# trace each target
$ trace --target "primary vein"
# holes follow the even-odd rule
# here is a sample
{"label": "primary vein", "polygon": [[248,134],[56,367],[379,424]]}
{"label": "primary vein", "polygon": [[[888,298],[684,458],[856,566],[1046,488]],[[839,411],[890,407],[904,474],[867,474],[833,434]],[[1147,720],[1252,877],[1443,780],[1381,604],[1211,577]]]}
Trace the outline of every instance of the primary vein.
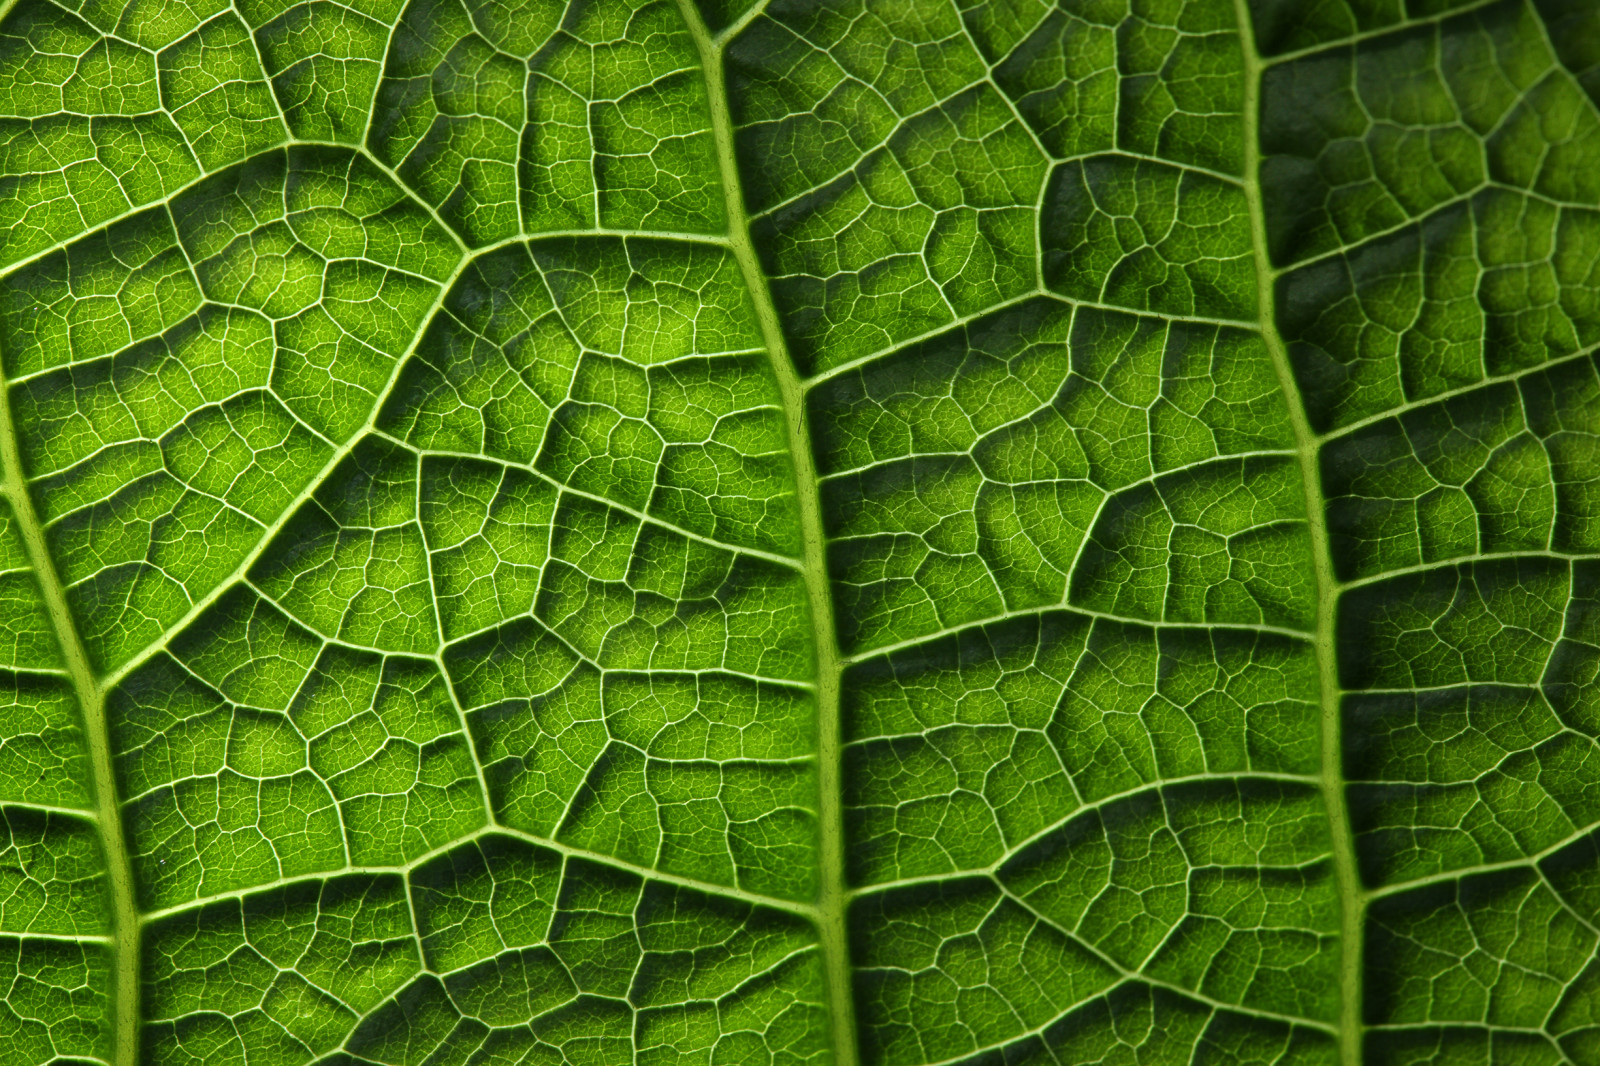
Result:
{"label": "primary vein", "polygon": [[1361,1035],[1362,973],[1362,902],[1353,835],[1345,802],[1342,768],[1342,730],[1335,636],[1338,585],[1335,578],[1317,459],[1318,442],[1302,402],[1284,341],[1277,328],[1274,281],[1269,255],[1265,209],[1260,189],[1260,94],[1264,63],[1256,47],[1250,12],[1245,0],[1235,0],[1235,12],[1244,67],[1243,132],[1245,181],[1243,186],[1250,219],[1261,332],[1282,391],[1295,440],[1303,487],[1316,590],[1315,648],[1320,689],[1321,791],[1330,831],[1334,876],[1339,902],[1340,953],[1338,1046],[1341,1066],[1360,1066],[1362,1059]]}
{"label": "primary vein", "polygon": [[9,400],[9,385],[0,362],[0,489],[11,506],[75,695],[80,705],[90,766],[97,827],[105,857],[111,904],[113,1066],[136,1066],[139,1013],[139,926],[130,860],[121,821],[104,695],[72,617],[34,505],[27,491]]}
{"label": "primary vein", "polygon": [[751,237],[742,193],[720,47],[713,39],[692,0],[678,0],[683,17],[698,50],[706,83],[712,130],[724,192],[730,244],[742,273],[759,322],[781,399],[801,527],[803,576],[812,630],[817,681],[815,693],[817,723],[819,850],[820,881],[817,902],[817,921],[825,969],[834,1065],[855,1066],[858,1060],[847,916],[849,900],[845,875],[840,688],[843,663],[837,641],[826,556],[820,489],[807,423],[805,387],[789,355],[775,305]]}

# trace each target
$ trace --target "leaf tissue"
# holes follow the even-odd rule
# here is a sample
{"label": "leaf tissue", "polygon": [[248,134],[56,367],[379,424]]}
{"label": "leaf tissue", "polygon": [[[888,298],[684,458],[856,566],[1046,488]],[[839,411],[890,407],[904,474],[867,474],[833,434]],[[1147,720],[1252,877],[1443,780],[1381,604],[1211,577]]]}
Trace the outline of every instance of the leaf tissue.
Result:
{"label": "leaf tissue", "polygon": [[490,1066],[1600,1066],[1600,5],[1591,0],[510,0],[506,0],[12,0],[0,14],[0,1053],[3,1066]]}

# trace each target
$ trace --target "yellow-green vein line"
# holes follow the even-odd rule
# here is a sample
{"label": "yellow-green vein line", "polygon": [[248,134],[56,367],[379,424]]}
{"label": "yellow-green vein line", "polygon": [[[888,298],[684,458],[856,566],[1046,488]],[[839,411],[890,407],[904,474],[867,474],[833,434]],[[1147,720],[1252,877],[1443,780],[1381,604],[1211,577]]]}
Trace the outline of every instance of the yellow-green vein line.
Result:
{"label": "yellow-green vein line", "polygon": [[753,243],[742,193],[720,47],[710,34],[692,0],[679,0],[680,9],[697,47],[705,79],[713,135],[725,198],[730,245],[740,267],[759,322],[781,399],[801,525],[803,575],[812,626],[817,683],[814,695],[817,713],[819,888],[817,899],[817,923],[824,961],[834,1066],[855,1066],[858,1060],[847,918],[848,898],[844,859],[843,798],[840,698],[842,662],[836,636],[826,558],[820,492],[807,423],[805,387],[789,355],[775,305]]}
{"label": "yellow-green vein line", "polygon": [[122,827],[103,692],[75,625],[35,507],[27,491],[9,399],[9,385],[0,360],[0,488],[12,509],[74,692],[80,705],[91,772],[93,800],[107,869],[111,912],[112,991],[112,1066],[137,1066],[139,1011],[139,926],[131,864]]}
{"label": "yellow-green vein line", "polygon": [[1268,248],[1264,205],[1260,188],[1260,91],[1264,63],[1257,51],[1247,0],[1234,0],[1244,71],[1243,123],[1245,192],[1252,234],[1261,334],[1271,357],[1292,426],[1303,485],[1315,579],[1316,615],[1313,637],[1320,686],[1320,788],[1330,829],[1332,863],[1339,902],[1340,943],[1338,1041],[1340,1066],[1360,1066],[1362,1059],[1362,995],[1363,903],[1353,837],[1345,799],[1342,763],[1342,730],[1336,642],[1338,584],[1334,574],[1317,454],[1318,439],[1311,427],[1293,373],[1285,343],[1277,327],[1274,282]]}

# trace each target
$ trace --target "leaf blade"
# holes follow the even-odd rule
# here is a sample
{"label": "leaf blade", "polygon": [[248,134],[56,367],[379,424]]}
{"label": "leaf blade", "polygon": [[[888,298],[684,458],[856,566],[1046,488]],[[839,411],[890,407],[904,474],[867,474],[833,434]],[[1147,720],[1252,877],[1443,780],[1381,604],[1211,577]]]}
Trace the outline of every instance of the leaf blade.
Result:
{"label": "leaf blade", "polygon": [[510,1058],[903,1063],[1105,1059],[1342,1062],[1589,1055],[1596,942],[1593,572],[1592,154],[1600,136],[1589,11],[1561,0],[1430,5],[1120,4],[849,5],[251,4],[64,9],[25,0],[0,19],[0,47],[21,73],[0,95],[4,229],[5,489],[21,539],[4,575],[16,706],[0,715],[7,838],[23,869],[1,914],[27,1056],[387,1063]]}

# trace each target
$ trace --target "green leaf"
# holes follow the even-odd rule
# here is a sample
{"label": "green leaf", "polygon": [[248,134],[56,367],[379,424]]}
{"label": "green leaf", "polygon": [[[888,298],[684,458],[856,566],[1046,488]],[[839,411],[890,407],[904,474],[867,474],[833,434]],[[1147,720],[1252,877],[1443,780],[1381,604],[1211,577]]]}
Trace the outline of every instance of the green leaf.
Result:
{"label": "green leaf", "polygon": [[1591,0],[473,0],[14,0],[0,11],[0,1039],[5,1066],[1016,1065],[1587,1066],[1600,1061],[1600,16]]}

